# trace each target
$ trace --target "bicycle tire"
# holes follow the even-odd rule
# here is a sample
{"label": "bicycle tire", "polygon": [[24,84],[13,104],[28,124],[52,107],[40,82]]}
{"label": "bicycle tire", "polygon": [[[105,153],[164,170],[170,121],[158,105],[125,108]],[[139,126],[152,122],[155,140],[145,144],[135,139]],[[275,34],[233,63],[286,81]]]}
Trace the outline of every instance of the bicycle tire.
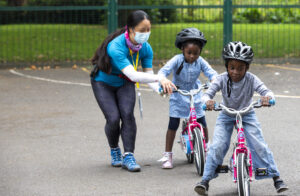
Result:
{"label": "bicycle tire", "polygon": [[[189,164],[190,163],[192,164],[194,161],[194,154],[189,151],[190,147],[190,143],[189,142],[188,144],[186,140],[186,157]],[[184,131],[187,126],[187,121],[185,118],[182,122],[182,131]],[[186,132],[185,132],[186,134],[188,133]]]}
{"label": "bicycle tire", "polygon": [[194,154],[190,153],[192,154],[186,154],[187,159],[188,163],[191,163],[191,165],[194,161]]}
{"label": "bicycle tire", "polygon": [[197,171],[198,175],[201,176],[203,175],[205,162],[205,151],[203,141],[203,137],[199,128],[197,127],[196,127],[193,132],[194,136],[194,156],[195,164]]}
{"label": "bicycle tire", "polygon": [[186,155],[188,163],[191,163],[191,165],[194,161],[194,155],[191,151],[190,141],[188,138],[186,141],[186,146],[187,150]]}
{"label": "bicycle tire", "polygon": [[245,153],[239,153],[237,159],[237,180],[238,192],[239,196],[249,196],[250,194],[250,181],[249,172],[247,164],[246,156]]}

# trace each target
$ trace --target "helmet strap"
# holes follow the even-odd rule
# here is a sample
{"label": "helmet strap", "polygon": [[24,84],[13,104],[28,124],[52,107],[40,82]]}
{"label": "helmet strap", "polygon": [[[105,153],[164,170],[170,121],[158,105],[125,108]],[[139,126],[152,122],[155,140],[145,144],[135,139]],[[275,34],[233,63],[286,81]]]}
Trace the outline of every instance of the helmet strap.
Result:
{"label": "helmet strap", "polygon": [[231,94],[232,82],[232,81],[229,75],[229,74],[227,70],[228,75],[227,86],[227,94],[229,98]]}

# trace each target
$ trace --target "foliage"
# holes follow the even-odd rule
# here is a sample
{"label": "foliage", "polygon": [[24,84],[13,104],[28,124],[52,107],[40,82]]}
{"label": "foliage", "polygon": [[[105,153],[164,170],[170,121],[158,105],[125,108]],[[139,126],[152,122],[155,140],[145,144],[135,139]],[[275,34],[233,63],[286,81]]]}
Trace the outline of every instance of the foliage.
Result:
{"label": "foliage", "polygon": [[[89,10],[87,11],[65,11],[31,12],[24,12],[20,11],[12,12],[0,12],[0,24],[10,24],[23,22],[40,23],[72,23],[79,24],[83,23],[88,24],[107,24],[107,11],[103,10]],[[180,22],[221,22],[223,19],[223,12],[222,8],[192,8],[179,9],[163,9],[157,8],[144,10],[150,15],[153,24]],[[235,8],[233,11],[233,21],[236,23],[299,23],[300,19],[300,8],[269,8]],[[126,6],[137,5],[154,6],[165,5],[183,5],[187,6],[210,5],[223,5],[223,1],[219,0],[119,0],[117,4]],[[84,6],[91,5],[100,6],[107,5],[108,0],[21,0],[25,2],[25,6]],[[253,0],[233,0],[233,5],[287,5],[298,5],[300,0],[268,0],[267,4],[264,0],[256,0],[254,3]],[[119,10],[118,15],[119,26],[125,25],[127,16],[132,10],[132,8],[128,9],[123,9]],[[0,6],[6,6],[8,1],[21,1],[19,0],[0,0]],[[81,15],[85,15],[85,19],[81,18]],[[38,13],[39,17],[34,18]]]}
{"label": "foliage", "polygon": [[[69,23],[82,24],[106,24],[107,12],[104,10],[57,10],[55,11],[42,11],[44,12],[36,11],[7,11],[9,12],[4,11],[0,12],[0,24],[11,24],[26,23],[47,24],[60,23],[71,24]],[[102,6],[106,4],[106,0],[101,0],[97,1],[93,0],[60,0],[61,1],[53,0],[26,0],[26,6],[78,6],[95,5]]]}
{"label": "foliage", "polygon": [[263,18],[261,12],[256,8],[251,8],[247,9],[242,9],[242,11],[237,13],[236,15],[239,16],[241,16],[242,19],[243,17],[245,21],[241,21],[244,22],[255,23],[259,23],[263,22]]}
{"label": "foliage", "polygon": [[265,9],[251,8],[245,8],[241,9],[236,9],[234,10],[233,21],[239,23],[299,23],[300,16],[299,9],[293,8],[289,9],[279,8],[271,8],[266,11],[263,10]]}
{"label": "foliage", "polygon": [[[105,26],[93,25],[85,25],[69,24],[65,25],[53,24],[42,25],[38,24],[33,24],[29,25],[2,25],[0,33],[0,63],[7,62],[36,62],[59,61],[86,61],[91,58],[96,49],[107,35],[107,29]],[[300,25],[292,24],[233,24],[233,40],[241,40],[254,47],[255,58],[290,57],[300,57]],[[223,42],[223,23],[178,23],[174,24],[166,24],[152,25],[151,36],[149,40],[154,52],[154,59],[157,60],[169,59],[174,55],[182,52],[174,46],[176,34],[183,28],[192,26],[201,29],[208,41],[202,52],[203,58],[214,58],[221,59],[221,53]]]}
{"label": "foliage", "polygon": [[[148,13],[150,17],[153,24],[162,23],[166,23],[175,22],[177,21],[177,17],[176,10],[174,9],[163,9],[156,8],[152,9],[143,9],[144,11]],[[130,6],[137,5],[154,6],[165,5],[163,6],[170,5],[174,5],[173,0],[164,0],[160,1],[156,0],[119,0],[117,5],[123,5]],[[119,26],[124,26],[126,23],[126,19],[129,13],[133,11],[132,9],[129,9],[125,10],[120,10],[118,15]]]}

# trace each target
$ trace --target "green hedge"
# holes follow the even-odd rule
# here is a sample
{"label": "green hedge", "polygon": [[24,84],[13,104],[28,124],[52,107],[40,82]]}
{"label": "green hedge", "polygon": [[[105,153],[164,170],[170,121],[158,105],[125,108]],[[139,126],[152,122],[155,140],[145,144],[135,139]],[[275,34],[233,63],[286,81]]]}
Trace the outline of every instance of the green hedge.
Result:
{"label": "green hedge", "polygon": [[[29,22],[27,23],[47,23],[100,24],[107,24],[107,11],[101,10],[103,11],[90,10],[92,11],[71,11],[27,12],[0,12],[0,24],[12,24]],[[233,10],[233,21],[236,23],[300,23],[300,8],[237,8]],[[185,9],[151,9],[145,10],[151,17],[153,24],[180,22],[222,22],[223,18],[223,11],[221,8],[213,9],[198,9],[189,8]],[[217,0],[150,0],[119,0],[118,5],[179,5],[222,5],[223,1]],[[107,0],[26,0],[24,6],[94,6],[107,6]],[[233,5],[250,5],[254,4],[261,5],[299,5],[299,0],[271,0],[267,1],[261,0],[256,0],[255,2],[247,0],[233,0]],[[119,26],[123,26],[125,24],[128,13],[133,10],[119,10],[118,21],[119,19]],[[0,6],[8,6],[8,0],[0,0]],[[17,2],[23,0],[14,0]]]}
{"label": "green hedge", "polygon": [[[2,25],[0,33],[0,63],[11,62],[36,62],[59,61],[87,61],[94,53],[96,49],[107,35],[107,30],[105,26],[93,25],[49,25]],[[233,27],[233,40],[238,40],[246,42],[253,47],[255,54],[255,58],[292,57],[300,58],[300,25],[286,24],[235,24]],[[195,27],[203,31],[208,42],[203,50],[202,55],[206,58],[215,58],[220,59],[223,42],[223,23],[208,23],[204,24],[198,23],[179,23],[177,24],[172,24],[152,25],[151,36],[149,41],[153,49],[155,60],[168,59],[181,52],[174,45],[176,35],[182,28],[189,27]]]}

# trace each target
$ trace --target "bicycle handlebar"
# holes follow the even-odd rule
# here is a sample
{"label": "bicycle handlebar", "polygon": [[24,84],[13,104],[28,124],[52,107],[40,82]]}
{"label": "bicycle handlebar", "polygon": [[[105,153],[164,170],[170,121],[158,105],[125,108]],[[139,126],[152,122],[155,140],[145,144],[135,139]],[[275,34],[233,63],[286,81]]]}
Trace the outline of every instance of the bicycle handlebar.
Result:
{"label": "bicycle handlebar", "polygon": [[[228,113],[234,115],[238,114],[243,114],[248,112],[253,108],[258,108],[262,107],[261,99],[258,100],[253,102],[249,105],[249,106],[242,109],[238,111],[234,109],[226,107],[226,106],[220,103],[220,104],[215,103],[214,111],[219,111],[224,110]],[[273,105],[275,105],[275,101],[274,99],[270,99],[269,102],[270,106]],[[207,110],[207,108],[206,104],[203,104],[202,107],[203,110]]]}
{"label": "bicycle handlebar", "polygon": [[183,95],[188,96],[192,96],[197,94],[203,89],[208,89],[209,85],[206,83],[202,85],[197,89],[192,89],[189,91],[185,90],[181,90],[178,86],[177,90],[172,91],[174,92],[177,92]]}
{"label": "bicycle handlebar", "polygon": [[[173,92],[177,92],[183,95],[188,96],[192,96],[197,94],[203,89],[207,89],[209,88],[209,84],[208,82],[202,85],[197,89],[193,89],[189,91],[185,90],[178,89],[180,88],[177,86],[176,85],[177,89],[176,91],[174,88]],[[163,90],[161,86],[159,89],[160,94],[161,93],[163,93]]]}

